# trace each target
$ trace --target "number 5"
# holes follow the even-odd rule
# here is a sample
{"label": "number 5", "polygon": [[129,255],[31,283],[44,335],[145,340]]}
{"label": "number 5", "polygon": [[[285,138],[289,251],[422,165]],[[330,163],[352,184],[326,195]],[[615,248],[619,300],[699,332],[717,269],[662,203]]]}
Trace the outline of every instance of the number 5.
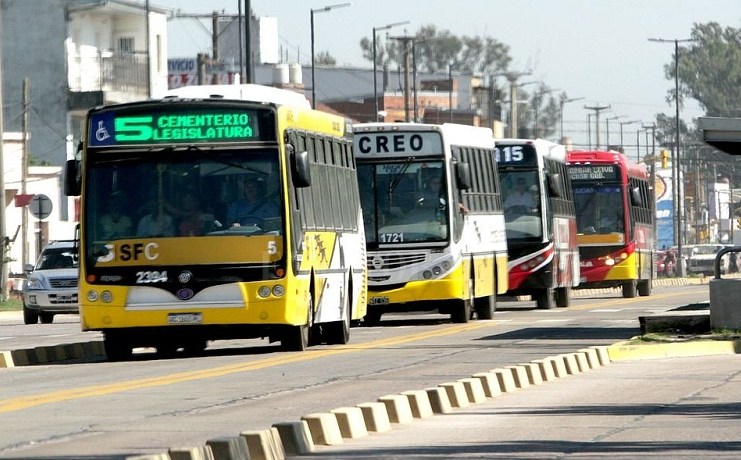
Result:
{"label": "number 5", "polygon": [[276,254],[277,252],[277,245],[275,241],[269,241],[268,243],[267,250],[268,254]]}

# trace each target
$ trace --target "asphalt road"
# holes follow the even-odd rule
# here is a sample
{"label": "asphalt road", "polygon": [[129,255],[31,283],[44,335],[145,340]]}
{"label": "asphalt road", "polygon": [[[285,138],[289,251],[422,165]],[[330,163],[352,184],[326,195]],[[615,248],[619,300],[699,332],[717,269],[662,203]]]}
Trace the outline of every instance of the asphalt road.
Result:
{"label": "asphalt road", "polygon": [[[203,445],[206,440],[243,431],[269,428],[274,423],[299,420],[302,415],[376,400],[379,396],[428,387],[486,370],[573,351],[593,345],[608,345],[639,333],[637,317],[708,299],[707,285],[657,287],[649,298],[623,299],[616,294],[585,295],[574,298],[574,305],[568,309],[536,310],[532,302],[500,303],[494,319],[454,326],[442,315],[385,317],[380,327],[353,328],[351,345],[340,347],[317,346],[304,353],[286,353],[264,341],[231,341],[210,346],[205,357],[160,360],[154,354],[141,353],[133,362],[81,362],[0,369],[0,419],[4,428],[0,433],[0,458],[86,458],[117,459],[136,454],[164,452],[170,447]],[[53,335],[58,340],[78,341],[81,333],[74,321],[28,327],[6,317],[0,320],[2,337],[13,337],[0,342],[0,350],[8,343],[29,343]],[[551,382],[541,387],[557,389],[561,382]],[[562,398],[560,390],[549,393],[556,399]],[[594,376],[612,369],[594,370]]]}

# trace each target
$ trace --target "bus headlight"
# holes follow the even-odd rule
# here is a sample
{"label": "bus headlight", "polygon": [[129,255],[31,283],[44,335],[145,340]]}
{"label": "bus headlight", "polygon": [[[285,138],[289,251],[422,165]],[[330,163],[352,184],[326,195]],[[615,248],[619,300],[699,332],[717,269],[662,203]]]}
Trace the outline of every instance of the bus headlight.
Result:
{"label": "bus headlight", "polygon": [[270,294],[271,293],[271,289],[267,286],[261,286],[258,290],[257,292],[259,297],[263,298],[267,298]]}
{"label": "bus headlight", "polygon": [[432,269],[432,272],[434,276],[438,276],[442,273],[442,269],[438,266],[434,266]]}
{"label": "bus headlight", "polygon": [[604,263],[605,263],[606,266],[614,266],[616,262],[615,261],[615,260],[611,258],[607,258]]}
{"label": "bus headlight", "polygon": [[423,273],[424,280],[425,279],[431,279],[432,277],[432,272],[429,270],[425,270]]}
{"label": "bus headlight", "polygon": [[106,290],[101,293],[101,300],[106,303],[110,303],[112,300],[113,296],[111,292],[111,291]]}
{"label": "bus headlight", "polygon": [[91,290],[87,292],[86,297],[88,301],[93,302],[97,301],[98,299],[98,295],[97,291],[93,290]]}
{"label": "bus headlight", "polygon": [[281,285],[275,285],[272,290],[272,294],[277,297],[280,297],[284,295],[285,291],[284,287]]}

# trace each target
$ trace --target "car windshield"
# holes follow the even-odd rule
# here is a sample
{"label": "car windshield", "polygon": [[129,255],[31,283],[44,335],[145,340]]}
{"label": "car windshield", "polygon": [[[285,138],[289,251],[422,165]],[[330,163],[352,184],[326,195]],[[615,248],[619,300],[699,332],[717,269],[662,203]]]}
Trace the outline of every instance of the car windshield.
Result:
{"label": "car windshield", "polygon": [[43,270],[69,268],[78,268],[77,257],[73,249],[74,248],[47,248],[42,253],[36,266],[36,270]]}

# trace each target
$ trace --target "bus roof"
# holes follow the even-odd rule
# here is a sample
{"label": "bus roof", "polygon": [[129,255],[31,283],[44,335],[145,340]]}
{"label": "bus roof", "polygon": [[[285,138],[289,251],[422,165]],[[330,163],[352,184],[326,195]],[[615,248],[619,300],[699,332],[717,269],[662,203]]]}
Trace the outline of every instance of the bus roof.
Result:
{"label": "bus roof", "polygon": [[564,145],[552,142],[541,138],[531,139],[507,138],[495,139],[495,145],[523,145],[530,144],[534,146],[538,154],[544,158],[551,159],[562,162],[566,162],[566,149]]}
{"label": "bus roof", "polygon": [[236,84],[234,85],[200,85],[186,86],[169,90],[165,94],[164,98],[174,97],[192,99],[222,99],[239,100],[272,103],[279,105],[287,105],[305,108],[311,108],[310,102],[302,93],[268,86],[252,84]]}
{"label": "bus roof", "polygon": [[617,151],[612,150],[608,151],[588,150],[576,150],[567,152],[567,162],[592,163],[605,163],[620,164],[624,166],[630,176],[646,178],[648,175],[647,166],[643,163],[637,163],[633,161],[627,156]]}

